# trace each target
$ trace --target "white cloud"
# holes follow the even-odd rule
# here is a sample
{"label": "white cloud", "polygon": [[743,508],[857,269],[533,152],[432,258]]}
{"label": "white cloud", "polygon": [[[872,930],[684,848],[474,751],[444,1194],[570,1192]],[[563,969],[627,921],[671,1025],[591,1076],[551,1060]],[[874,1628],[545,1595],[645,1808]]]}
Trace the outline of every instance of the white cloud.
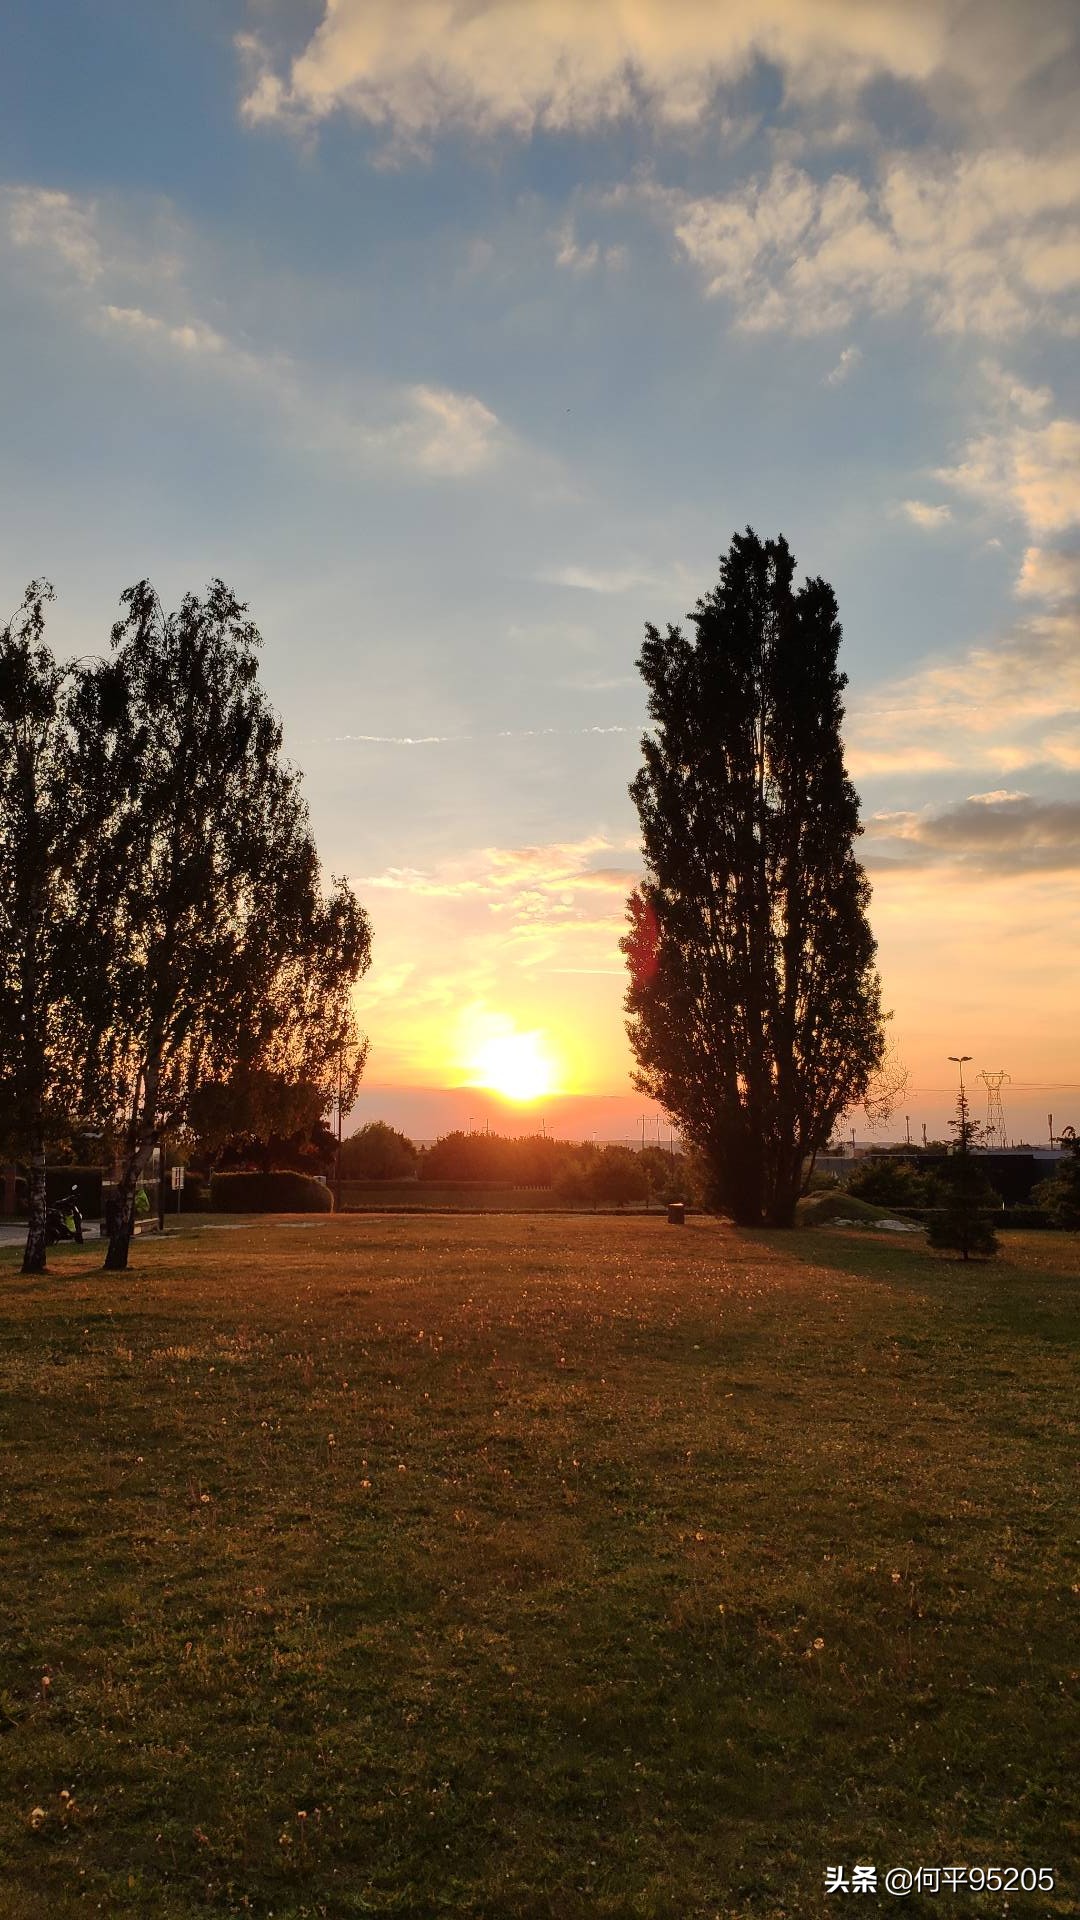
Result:
{"label": "white cloud", "polygon": [[951,509],[945,504],[933,505],[914,499],[909,499],[900,503],[898,511],[921,530],[931,532],[938,530],[949,523],[952,517]]}
{"label": "white cloud", "polygon": [[786,161],[724,196],[699,197],[649,181],[615,190],[611,204],[640,204],[660,218],[703,279],[707,296],[729,299],[742,329],[810,334],[846,326],[860,312],[894,312],[917,298],[936,331],[1009,335],[1038,324],[1071,334],[1078,330],[1074,291],[1080,283],[1080,229],[1075,216],[1080,188],[1080,151],[1038,155],[1009,148],[948,159],[899,157],[887,161],[874,184],[840,171],[821,182]]}
{"label": "white cloud", "polygon": [[857,346],[849,345],[841,353],[837,363],[824,378],[824,384],[835,387],[843,383],[859,364],[862,358],[861,350]]}
{"label": "white cloud", "polygon": [[167,359],[193,377],[225,381],[248,397],[294,444],[350,462],[405,468],[434,479],[461,479],[487,470],[514,442],[495,414],[478,396],[426,383],[389,387],[370,381],[334,388],[318,368],[207,320],[189,283],[195,247],[167,206],[141,222],[95,200],[30,188],[0,189],[0,260],[8,271],[19,271],[44,299],[60,299],[81,325],[109,339],[126,341],[130,350]]}
{"label": "white cloud", "polygon": [[249,121],[318,122],[340,108],[401,140],[414,142],[450,127],[483,134],[504,130],[525,138],[535,130],[589,127],[643,112],[672,128],[699,123],[719,84],[737,77],[762,57],[779,64],[791,95],[851,94],[872,75],[885,72],[925,86],[937,78],[987,109],[997,106],[1034,71],[1071,44],[1067,0],[1041,0],[1040,8],[1020,11],[1008,0],[985,0],[976,28],[962,0],[757,0],[753,8],[695,0],[545,0],[327,0],[323,16],[305,46],[292,57],[275,55],[266,39],[247,32],[237,42],[247,76],[242,110]]}
{"label": "white cloud", "polygon": [[616,595],[660,584],[660,576],[634,566],[596,567],[568,565],[537,576],[543,581],[570,589],[603,595]]}
{"label": "white cloud", "polygon": [[496,415],[478,397],[418,384],[407,391],[408,414],[384,436],[374,433],[374,444],[397,445],[409,462],[430,475],[454,478],[474,473],[491,464],[499,452],[501,429]]}

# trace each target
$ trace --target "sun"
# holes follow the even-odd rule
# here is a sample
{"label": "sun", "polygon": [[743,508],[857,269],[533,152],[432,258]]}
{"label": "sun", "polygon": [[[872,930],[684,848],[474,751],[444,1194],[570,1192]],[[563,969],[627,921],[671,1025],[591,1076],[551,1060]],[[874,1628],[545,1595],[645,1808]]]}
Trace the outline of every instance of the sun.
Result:
{"label": "sun", "polygon": [[542,1045],[542,1035],[538,1032],[511,1032],[490,1037],[477,1050],[472,1063],[475,1076],[473,1084],[486,1087],[513,1101],[529,1102],[551,1092],[554,1084],[554,1068]]}

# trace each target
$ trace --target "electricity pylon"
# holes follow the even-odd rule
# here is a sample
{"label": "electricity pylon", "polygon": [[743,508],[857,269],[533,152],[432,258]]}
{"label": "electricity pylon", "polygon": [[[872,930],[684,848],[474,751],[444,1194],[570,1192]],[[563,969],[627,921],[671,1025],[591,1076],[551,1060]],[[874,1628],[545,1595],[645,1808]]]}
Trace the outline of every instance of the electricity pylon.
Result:
{"label": "electricity pylon", "polygon": [[1005,1115],[1001,1093],[1002,1083],[1011,1082],[1011,1076],[1003,1070],[991,1071],[983,1070],[979,1076],[987,1090],[987,1115],[985,1133],[987,1146],[1003,1148],[1008,1145],[1005,1126]]}

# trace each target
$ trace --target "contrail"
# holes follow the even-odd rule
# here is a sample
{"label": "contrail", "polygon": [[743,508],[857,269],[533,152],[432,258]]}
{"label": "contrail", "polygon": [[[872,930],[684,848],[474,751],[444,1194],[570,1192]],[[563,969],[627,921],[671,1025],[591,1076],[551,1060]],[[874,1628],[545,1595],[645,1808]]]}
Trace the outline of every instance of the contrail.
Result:
{"label": "contrail", "polygon": [[624,734],[632,730],[623,725],[595,726],[578,728],[563,728],[509,729],[459,735],[391,736],[362,733],[346,733],[303,743],[308,744],[366,743],[411,747],[439,744],[469,743],[485,739]]}

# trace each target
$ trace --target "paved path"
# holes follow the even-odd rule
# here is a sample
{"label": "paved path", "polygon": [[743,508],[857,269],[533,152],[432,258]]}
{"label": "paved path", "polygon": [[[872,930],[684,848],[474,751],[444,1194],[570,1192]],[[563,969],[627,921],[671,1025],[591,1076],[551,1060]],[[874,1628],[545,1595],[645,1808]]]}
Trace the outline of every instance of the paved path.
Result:
{"label": "paved path", "polygon": [[[21,1246],[25,1244],[27,1229],[27,1222],[0,1220],[0,1247]],[[84,1239],[96,1241],[100,1238],[100,1224],[98,1220],[84,1219],[83,1226]]]}

